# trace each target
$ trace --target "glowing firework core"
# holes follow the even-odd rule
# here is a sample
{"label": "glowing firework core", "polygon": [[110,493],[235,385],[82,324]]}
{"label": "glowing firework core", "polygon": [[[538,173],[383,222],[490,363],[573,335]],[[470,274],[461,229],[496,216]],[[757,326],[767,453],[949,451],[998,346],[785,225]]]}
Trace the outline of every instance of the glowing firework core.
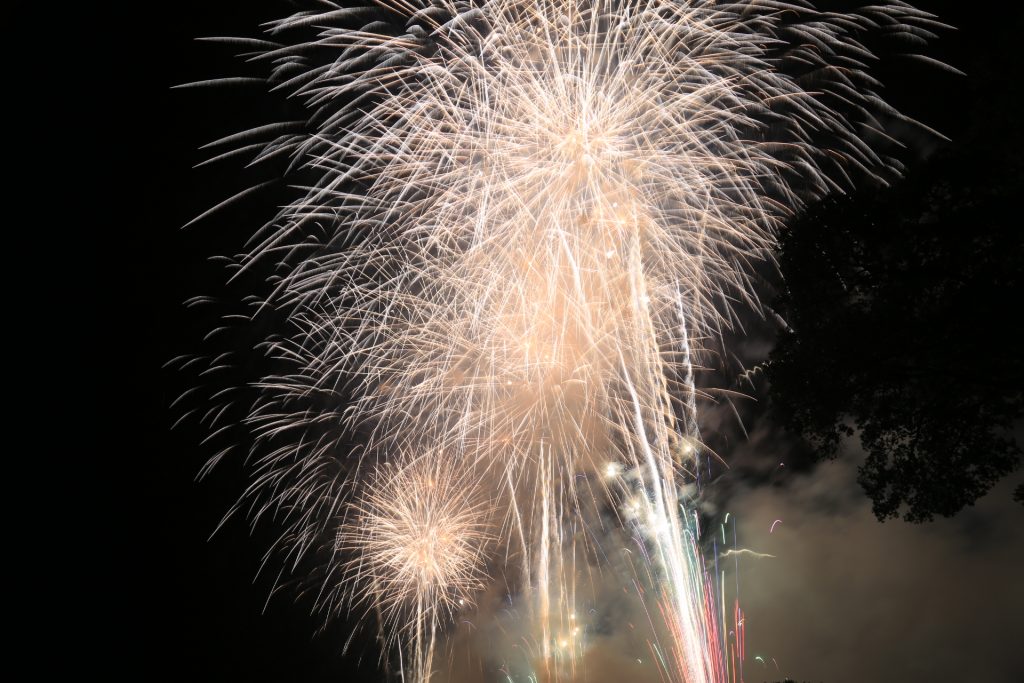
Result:
{"label": "glowing firework core", "polygon": [[451,612],[482,586],[481,553],[488,540],[489,509],[473,498],[471,484],[448,471],[449,463],[444,458],[424,458],[406,464],[378,469],[376,479],[356,506],[353,518],[340,537],[341,548],[357,551],[359,558],[350,565],[354,580],[367,583],[375,603],[385,608],[389,616],[400,619],[402,610],[412,608]]}

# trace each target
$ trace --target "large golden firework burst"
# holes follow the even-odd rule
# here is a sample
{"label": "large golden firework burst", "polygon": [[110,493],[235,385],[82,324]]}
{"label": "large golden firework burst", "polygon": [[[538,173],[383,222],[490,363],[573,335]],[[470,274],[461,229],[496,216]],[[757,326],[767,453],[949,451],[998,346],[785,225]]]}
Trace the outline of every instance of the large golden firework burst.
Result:
{"label": "large golden firework burst", "polygon": [[[287,520],[279,545],[295,562],[343,526],[321,594],[331,609],[352,602],[339,597],[361,582],[388,625],[414,642],[416,679],[429,678],[435,633],[446,614],[482,584],[482,552],[496,528],[532,599],[545,657],[557,658],[549,631],[571,611],[573,573],[565,568],[566,520],[593,506],[627,507],[647,526],[673,640],[669,676],[690,681],[722,680],[728,673],[716,615],[678,485],[691,479],[701,455],[694,367],[706,345],[736,324],[736,307],[758,307],[752,272],[769,257],[780,222],[806,201],[848,184],[850,170],[879,179],[899,169],[866,140],[886,140],[886,121],[905,120],[875,95],[860,37],[875,29],[918,40],[932,36],[935,19],[900,2],[881,4],[850,14],[819,12],[805,2],[679,0],[381,0],[373,7],[353,9],[326,4],[273,24],[254,58],[271,66],[268,85],[300,103],[309,116],[297,134],[290,124],[265,126],[220,140],[256,154],[256,161],[287,156],[302,195],[259,231],[239,268],[267,259],[279,263],[265,304],[284,311],[292,334],[273,337],[266,346],[290,371],[261,379],[262,395],[247,420],[266,450],[248,495]],[[378,467],[344,466],[354,435]],[[502,514],[486,525],[471,492],[483,489]],[[639,486],[619,486],[601,473],[630,472]],[[386,464],[392,452],[424,454]]]}

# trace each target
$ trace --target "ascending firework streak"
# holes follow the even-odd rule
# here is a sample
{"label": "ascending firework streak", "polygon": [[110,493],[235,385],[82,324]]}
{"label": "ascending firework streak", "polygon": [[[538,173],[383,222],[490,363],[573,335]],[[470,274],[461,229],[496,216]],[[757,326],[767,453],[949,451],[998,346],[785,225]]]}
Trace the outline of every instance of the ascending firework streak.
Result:
{"label": "ascending firework streak", "polygon": [[[257,233],[239,270],[267,260],[278,264],[268,305],[286,313],[292,334],[267,346],[289,370],[261,381],[263,395],[248,417],[263,451],[246,501],[288,522],[279,545],[293,567],[340,529],[319,593],[323,607],[342,610],[352,605],[352,586],[366,581],[375,607],[409,645],[405,675],[422,682],[431,676],[435,637],[454,599],[479,585],[488,537],[515,563],[539,633],[543,675],[552,679],[574,672],[573,649],[558,643],[575,605],[577,524],[605,505],[643,530],[662,589],[665,630],[672,635],[663,673],[671,680],[702,682],[735,678],[698,542],[696,519],[679,492],[702,468],[694,367],[711,342],[736,325],[736,306],[757,307],[751,268],[769,258],[778,224],[806,200],[847,184],[849,168],[881,180],[899,169],[866,142],[885,139],[885,121],[906,120],[875,96],[859,37],[869,29],[919,42],[940,24],[903,3],[878,4],[855,14],[820,13],[802,2],[646,0],[379,0],[375,7],[354,9],[327,4],[270,25],[268,41],[253,41],[253,59],[271,66],[267,83],[304,106],[308,120],[268,125],[218,141],[261,160],[286,157],[303,195]],[[491,528],[481,526],[480,499],[501,511]],[[361,439],[358,457],[343,445]]]}

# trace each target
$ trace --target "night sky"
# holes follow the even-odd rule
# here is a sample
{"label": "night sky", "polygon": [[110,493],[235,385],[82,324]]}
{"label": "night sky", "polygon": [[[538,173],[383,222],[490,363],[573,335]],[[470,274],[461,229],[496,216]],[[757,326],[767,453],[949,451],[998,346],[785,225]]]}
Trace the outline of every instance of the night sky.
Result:
{"label": "night sky", "polygon": [[[341,620],[325,627],[286,591],[268,600],[274,569],[254,580],[272,528],[250,530],[237,518],[209,540],[220,518],[246,485],[238,460],[227,461],[202,482],[194,481],[209,452],[198,445],[203,433],[193,428],[170,431],[177,414],[168,406],[193,378],[160,368],[172,356],[196,351],[214,319],[181,304],[192,295],[232,295],[221,268],[207,257],[236,253],[254,227],[267,219],[287,195],[271,192],[182,231],[182,224],[246,185],[251,178],[231,163],[193,170],[205,156],[199,146],[238,129],[290,116],[286,108],[237,89],[171,90],[172,85],[239,72],[230,48],[195,43],[194,36],[256,34],[259,23],[291,12],[288,2],[188,2],[164,4],[143,33],[124,37],[136,76],[123,86],[132,94],[122,121],[127,159],[146,155],[145,168],[128,180],[141,204],[133,219],[117,216],[120,293],[134,338],[121,340],[130,368],[128,410],[136,450],[122,468],[135,493],[122,506],[131,530],[118,536],[132,558],[128,596],[144,680],[383,681],[372,634],[358,634],[347,657],[340,654],[352,628]],[[745,439],[728,410],[710,411],[704,431],[717,427],[728,441],[734,471],[725,476],[715,504],[738,518],[740,545],[775,557],[744,558],[740,592],[747,619],[747,681],[803,680],[830,683],[947,681],[1010,683],[1024,680],[1021,618],[1024,613],[1024,508],[1011,500],[1020,473],[999,484],[975,506],[954,517],[920,525],[876,521],[856,481],[857,450],[852,448],[836,462],[813,465],[758,405],[743,406]],[[1013,3],[920,2],[912,3],[959,27],[925,51],[967,72],[966,78],[927,68],[884,67],[878,70],[892,104],[955,140],[986,128],[989,141],[998,141],[1003,127],[1024,118],[1003,87],[1021,78],[1020,41],[1024,25]],[[913,168],[923,168],[943,147],[937,140],[913,140],[905,161]],[[1019,299],[978,302],[996,317],[1020,317]],[[770,331],[756,330],[742,351],[754,359],[771,348]],[[602,680],[648,680],[607,662]],[[1019,345],[1018,338],[993,341]]]}

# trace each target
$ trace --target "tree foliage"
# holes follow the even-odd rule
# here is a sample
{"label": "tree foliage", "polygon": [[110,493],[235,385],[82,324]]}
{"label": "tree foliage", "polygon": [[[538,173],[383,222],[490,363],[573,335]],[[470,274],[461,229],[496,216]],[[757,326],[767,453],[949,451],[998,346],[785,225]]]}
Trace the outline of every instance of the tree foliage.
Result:
{"label": "tree foliage", "polygon": [[894,187],[819,203],[794,222],[783,236],[778,260],[786,285],[775,306],[787,323],[767,367],[773,409],[787,427],[806,438],[821,458],[834,458],[848,438],[858,439],[867,457],[857,476],[880,520],[900,516],[913,523],[956,514],[1020,466],[1021,447],[1012,434],[1022,415],[1022,265],[1024,261],[1020,207],[1024,192],[1020,150],[966,145],[954,146]]}

